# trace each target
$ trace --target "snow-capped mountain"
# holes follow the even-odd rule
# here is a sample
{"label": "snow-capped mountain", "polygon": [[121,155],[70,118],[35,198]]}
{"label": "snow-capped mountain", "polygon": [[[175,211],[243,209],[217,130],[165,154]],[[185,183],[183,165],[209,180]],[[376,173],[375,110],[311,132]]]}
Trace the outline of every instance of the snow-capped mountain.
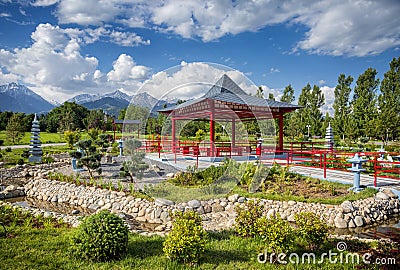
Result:
{"label": "snow-capped mountain", "polygon": [[30,113],[38,113],[50,111],[55,106],[25,86],[14,82],[12,82],[4,85],[0,85],[0,111],[8,111]]}
{"label": "snow-capped mountain", "polygon": [[[113,92],[100,95],[101,94],[81,94],[74,97],[66,101],[73,102],[81,105],[86,104],[97,101],[104,98],[109,98],[116,99],[119,104],[121,100],[127,101],[129,103],[133,105],[140,106],[140,107],[153,108],[157,104],[158,100],[150,95],[146,93],[140,93],[136,95],[132,96],[126,94],[118,90]],[[110,99],[107,100],[110,102]]]}
{"label": "snow-capped mountain", "polygon": [[78,104],[81,104],[95,101],[107,97],[111,98],[115,98],[125,100],[129,102],[130,101],[132,97],[118,90],[115,91],[110,93],[102,94],[81,94],[67,100],[67,102],[74,102]]}

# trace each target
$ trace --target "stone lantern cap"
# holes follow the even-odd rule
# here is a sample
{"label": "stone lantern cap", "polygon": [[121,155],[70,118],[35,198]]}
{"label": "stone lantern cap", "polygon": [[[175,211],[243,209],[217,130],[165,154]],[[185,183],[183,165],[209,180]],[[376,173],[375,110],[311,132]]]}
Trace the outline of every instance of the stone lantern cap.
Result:
{"label": "stone lantern cap", "polygon": [[350,159],[349,159],[346,161],[352,163],[352,168],[349,168],[349,170],[355,172],[365,171],[367,170],[362,168],[362,163],[364,163],[368,161],[367,159],[363,159],[356,153],[354,157]]}

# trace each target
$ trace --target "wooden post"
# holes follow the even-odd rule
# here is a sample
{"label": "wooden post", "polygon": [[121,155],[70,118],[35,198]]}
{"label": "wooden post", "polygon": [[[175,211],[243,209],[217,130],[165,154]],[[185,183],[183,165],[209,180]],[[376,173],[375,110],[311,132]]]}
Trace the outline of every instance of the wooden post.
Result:
{"label": "wooden post", "polygon": [[283,127],[284,125],[283,121],[284,119],[283,115],[279,115],[278,120],[279,118],[278,122],[279,128],[279,137],[278,150],[282,151],[283,149]]}
{"label": "wooden post", "polygon": [[175,133],[175,121],[176,121],[174,117],[172,117],[172,150],[174,154],[176,151],[176,147],[175,149],[176,144]]}
{"label": "wooden post", "polygon": [[211,150],[211,156],[214,157],[215,155],[215,148],[214,150],[215,142],[215,135],[214,124],[215,110],[213,101],[210,101],[211,112],[210,113],[210,140],[211,146],[210,144]]}
{"label": "wooden post", "polygon": [[232,126],[231,124],[232,132],[232,147],[235,147],[236,142],[236,138],[234,137],[236,136],[235,131],[235,127],[236,127],[235,123],[235,119],[232,119]]}

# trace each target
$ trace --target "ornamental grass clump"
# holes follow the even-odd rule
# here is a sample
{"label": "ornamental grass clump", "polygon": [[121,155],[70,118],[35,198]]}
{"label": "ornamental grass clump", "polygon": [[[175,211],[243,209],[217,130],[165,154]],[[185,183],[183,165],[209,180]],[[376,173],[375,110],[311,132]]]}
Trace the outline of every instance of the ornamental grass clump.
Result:
{"label": "ornamental grass clump", "polygon": [[72,251],[76,256],[93,261],[109,261],[119,259],[127,252],[128,242],[128,227],[120,217],[106,210],[104,210],[85,218],[72,238]]}
{"label": "ornamental grass clump", "polygon": [[178,212],[174,213],[173,217],[174,219],[172,231],[167,236],[163,244],[163,249],[164,253],[169,259],[191,265],[198,263],[200,257],[204,251],[207,238],[207,233],[202,226],[202,218],[195,212],[189,211],[184,213]]}

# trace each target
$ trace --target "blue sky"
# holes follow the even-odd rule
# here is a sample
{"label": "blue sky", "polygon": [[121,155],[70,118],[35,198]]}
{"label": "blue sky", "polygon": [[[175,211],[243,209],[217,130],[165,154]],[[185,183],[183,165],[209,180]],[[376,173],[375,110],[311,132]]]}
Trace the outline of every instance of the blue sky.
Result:
{"label": "blue sky", "polygon": [[[270,92],[279,97],[287,85],[292,84],[297,96],[307,83],[319,85],[324,91],[327,103],[325,110],[330,109],[333,99],[333,91],[340,73],[353,76],[354,80],[369,67],[376,68],[380,79],[388,69],[390,60],[400,55],[400,2],[396,0],[367,1],[339,0],[315,1],[268,1],[212,0],[162,1],[146,0],[140,1],[112,0],[106,1],[84,0],[40,0],[24,1],[0,0],[0,84],[16,81],[26,85],[47,99],[61,102],[77,94],[110,92],[119,89],[131,94],[136,92],[149,82],[154,89],[149,94],[161,96],[173,86],[189,82],[195,78],[209,82],[214,81],[222,74],[218,67],[199,62],[220,64],[243,73],[257,86],[263,86],[266,93]],[[192,98],[200,93],[175,91],[174,96],[181,98]],[[231,71],[232,75],[245,90],[254,90]],[[173,71],[165,74],[164,70],[177,65]]]}

